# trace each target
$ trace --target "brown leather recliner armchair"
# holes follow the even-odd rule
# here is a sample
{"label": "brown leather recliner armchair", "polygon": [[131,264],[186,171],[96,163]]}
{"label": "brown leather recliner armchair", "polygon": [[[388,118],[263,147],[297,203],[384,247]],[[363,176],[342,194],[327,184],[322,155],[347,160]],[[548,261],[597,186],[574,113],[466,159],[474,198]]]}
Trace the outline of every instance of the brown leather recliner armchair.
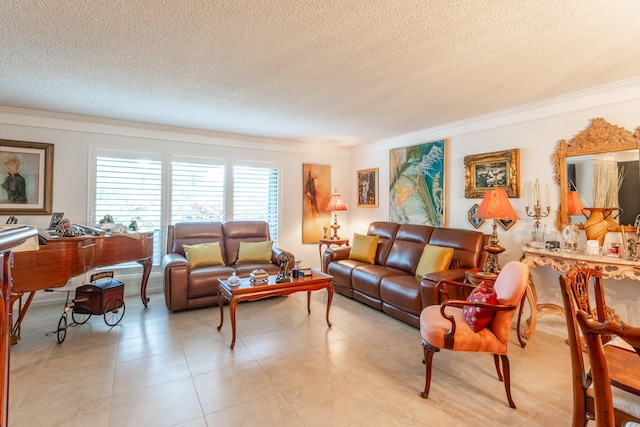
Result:
{"label": "brown leather recliner armchair", "polygon": [[[240,242],[257,242],[270,240],[268,224],[262,221],[233,221],[225,222],[203,221],[178,223],[168,226],[166,254],[163,258],[162,264],[165,301],[167,308],[172,311],[218,305],[218,278],[226,279],[235,272],[240,276],[248,276],[250,272],[256,269],[262,269],[271,274],[277,274],[280,268],[279,264],[283,253],[293,259],[292,253],[273,247],[270,263],[252,263],[236,264]],[[190,245],[219,242],[225,265],[213,266],[191,269],[185,255],[183,245]]]}

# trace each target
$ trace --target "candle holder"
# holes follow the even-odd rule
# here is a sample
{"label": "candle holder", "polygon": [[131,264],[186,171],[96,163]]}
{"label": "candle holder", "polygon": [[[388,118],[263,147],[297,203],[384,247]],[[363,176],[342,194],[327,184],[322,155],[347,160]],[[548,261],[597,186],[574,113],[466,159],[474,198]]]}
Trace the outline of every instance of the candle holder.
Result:
{"label": "candle holder", "polygon": [[542,208],[539,201],[532,207],[533,211],[529,210],[529,206],[525,206],[525,211],[528,217],[536,218],[535,225],[536,228],[540,228],[540,219],[549,216],[551,208],[547,205],[546,212],[543,212]]}
{"label": "candle holder", "polygon": [[533,211],[530,211],[528,203],[527,190],[525,186],[525,212],[528,216],[536,219],[534,226],[535,229],[540,229],[540,220],[541,218],[549,216],[551,208],[550,206],[549,189],[547,184],[546,189],[546,193],[547,203],[546,214],[543,210],[540,203],[541,199],[540,192],[540,186],[539,181],[537,178],[534,185],[534,202]]}

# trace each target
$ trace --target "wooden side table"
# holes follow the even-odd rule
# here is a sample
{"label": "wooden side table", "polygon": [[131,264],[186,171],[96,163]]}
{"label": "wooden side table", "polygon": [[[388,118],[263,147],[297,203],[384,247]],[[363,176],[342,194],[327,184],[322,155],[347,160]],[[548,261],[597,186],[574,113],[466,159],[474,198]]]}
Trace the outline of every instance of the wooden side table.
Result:
{"label": "wooden side table", "polygon": [[498,275],[491,273],[484,273],[483,268],[474,268],[466,271],[465,274],[465,281],[470,284],[477,285],[483,282],[487,283],[488,285],[493,286],[494,283]]}
{"label": "wooden side table", "polygon": [[320,239],[318,242],[319,248],[319,252],[320,262],[322,266],[322,255],[323,251],[322,249],[323,245],[327,245],[327,248],[331,247],[331,245],[335,245],[340,246],[345,245],[349,246],[349,239]]}

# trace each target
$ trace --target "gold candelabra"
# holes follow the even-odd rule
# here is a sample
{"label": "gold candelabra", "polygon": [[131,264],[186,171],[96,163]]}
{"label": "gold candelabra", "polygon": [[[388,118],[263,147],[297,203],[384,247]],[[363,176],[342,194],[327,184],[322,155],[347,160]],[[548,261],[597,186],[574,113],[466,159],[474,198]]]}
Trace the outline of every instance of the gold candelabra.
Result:
{"label": "gold candelabra", "polygon": [[532,212],[529,208],[529,203],[528,199],[526,185],[524,190],[525,192],[525,211],[528,217],[531,217],[536,219],[534,226],[536,228],[540,228],[540,219],[549,216],[551,208],[550,205],[549,188],[546,184],[546,195],[547,203],[546,212],[544,212],[540,202],[541,202],[539,181],[537,178],[534,185],[534,200],[535,204],[532,206],[533,210]]}

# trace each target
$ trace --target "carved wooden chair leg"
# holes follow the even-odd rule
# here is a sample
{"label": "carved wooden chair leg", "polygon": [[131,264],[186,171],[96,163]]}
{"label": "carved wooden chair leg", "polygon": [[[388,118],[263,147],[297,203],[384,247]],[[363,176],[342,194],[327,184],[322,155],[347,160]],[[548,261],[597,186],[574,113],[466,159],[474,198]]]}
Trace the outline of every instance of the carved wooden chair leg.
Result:
{"label": "carved wooden chair leg", "polygon": [[503,382],[503,377],[500,365],[500,361],[499,356],[498,354],[493,354],[495,366],[499,381]]}
{"label": "carved wooden chair leg", "polygon": [[425,367],[426,371],[425,388],[421,395],[422,398],[427,398],[429,393],[431,379],[432,367],[432,363],[433,355],[440,350],[440,349],[428,343],[427,341],[423,340],[424,358]]}
{"label": "carved wooden chair leg", "polygon": [[509,361],[507,355],[501,355],[502,363],[502,368],[504,375],[504,383],[505,389],[510,407],[514,409],[516,408],[511,395],[510,384],[510,368]]}

